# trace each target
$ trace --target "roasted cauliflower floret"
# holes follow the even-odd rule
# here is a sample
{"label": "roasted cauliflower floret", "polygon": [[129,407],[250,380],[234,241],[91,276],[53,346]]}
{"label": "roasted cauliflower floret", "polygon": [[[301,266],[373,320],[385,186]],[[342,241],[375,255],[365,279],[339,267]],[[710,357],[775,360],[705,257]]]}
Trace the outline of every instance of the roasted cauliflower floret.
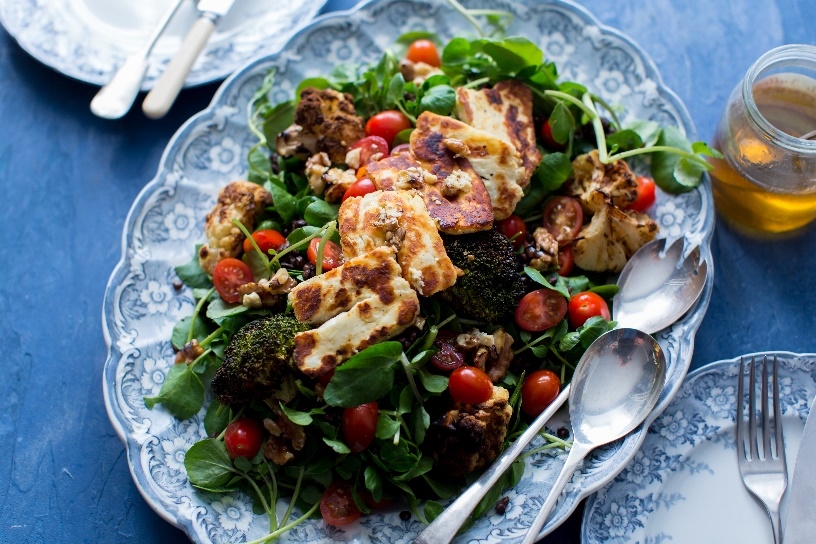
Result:
{"label": "roasted cauliflower floret", "polygon": [[603,202],[623,209],[633,202],[637,196],[637,184],[635,176],[625,161],[617,160],[608,165],[600,162],[597,149],[586,154],[578,156],[573,162],[573,178],[564,185],[565,194],[578,197],[584,209],[593,213],[597,212],[601,206],[601,201],[593,196],[596,192],[603,195]]}
{"label": "roasted cauliflower floret", "polygon": [[342,198],[347,190],[357,181],[355,171],[350,169],[346,170],[339,168],[332,168],[323,174],[322,178],[326,188],[324,197],[326,201],[334,203],[341,202]]}
{"label": "roasted cauliflower floret", "polygon": [[494,385],[492,397],[484,403],[469,405],[452,401],[452,405],[432,422],[424,443],[433,448],[434,468],[442,473],[455,477],[465,476],[488,465],[499,455],[507,432],[507,427],[512,415],[508,391],[502,387]]}
{"label": "roasted cauliflower floret", "polygon": [[252,231],[258,216],[263,212],[265,207],[272,204],[272,198],[270,193],[260,185],[247,181],[233,181],[220,191],[216,204],[211,212],[206,216],[205,231],[207,242],[199,250],[199,261],[201,266],[208,274],[212,275],[216,264],[221,260],[228,257],[235,257],[241,253],[245,236],[238,227],[233,224],[233,218],[239,221],[248,229]]}
{"label": "roasted cauliflower floret", "polygon": [[600,206],[589,224],[585,226],[573,243],[574,259],[575,265],[585,270],[599,272],[620,272],[628,260],[641,246],[655,238],[658,231],[658,225],[646,214],[624,211],[604,203],[596,197],[596,205]]}
{"label": "roasted cauliflower floret", "polygon": [[365,136],[363,119],[357,115],[351,95],[340,93],[332,89],[319,90],[314,88],[303,89],[295,114],[294,124],[279,135],[276,141],[276,147],[279,154],[284,157],[325,152],[333,165],[344,162],[349,146]]}

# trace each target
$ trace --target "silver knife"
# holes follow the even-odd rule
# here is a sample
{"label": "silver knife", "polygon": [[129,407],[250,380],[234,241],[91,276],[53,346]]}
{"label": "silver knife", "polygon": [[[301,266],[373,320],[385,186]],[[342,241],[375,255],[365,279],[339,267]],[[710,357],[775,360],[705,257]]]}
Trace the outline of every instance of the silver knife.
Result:
{"label": "silver knife", "polygon": [[153,119],[157,119],[163,117],[172,105],[181,89],[195,61],[206,45],[218,22],[232,7],[236,0],[198,0],[197,4],[198,18],[186,35],[179,50],[168,64],[165,70],[143,102],[142,108],[146,116]]}
{"label": "silver knife", "polygon": [[799,447],[789,495],[787,501],[787,517],[782,540],[787,544],[812,544],[816,538],[816,463],[814,459],[816,452],[816,399],[811,407]]}

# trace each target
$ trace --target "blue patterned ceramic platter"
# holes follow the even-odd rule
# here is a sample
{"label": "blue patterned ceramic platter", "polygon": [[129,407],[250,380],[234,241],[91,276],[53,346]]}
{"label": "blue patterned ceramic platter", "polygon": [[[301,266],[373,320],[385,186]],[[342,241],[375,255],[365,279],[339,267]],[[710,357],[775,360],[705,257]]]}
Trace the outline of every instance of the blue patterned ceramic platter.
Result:
{"label": "blue patterned ceramic platter", "polygon": [[[27,52],[43,63],[72,78],[99,85],[107,83],[129,55],[140,51],[156,24],[171,4],[169,0],[8,0],[0,4],[0,22]],[[232,9],[221,21],[187,78],[186,87],[223,79],[251,58],[276,51],[294,32],[312,19],[326,0],[237,0]],[[186,32],[197,16],[194,0],[189,0],[183,3],[154,47],[150,57],[150,66],[142,85],[142,90],[149,90],[179,47]]]}
{"label": "blue patterned ceramic platter", "polygon": [[[246,104],[271,68],[278,70],[272,96],[274,102],[290,98],[302,79],[329,73],[335,65],[345,62],[375,62],[396,37],[410,30],[430,30],[446,40],[458,35],[474,36],[473,28],[443,0],[382,0],[362,4],[352,11],[321,17],[293,37],[280,53],[255,61],[225,81],[210,107],[187,122],[173,138],[162,159],[158,173],[137,198],[124,225],[123,256],[108,284],[103,312],[110,351],[104,374],[104,394],[111,421],[126,444],[128,461],[136,484],[147,501],[166,519],[184,529],[196,542],[232,542],[261,537],[267,522],[263,516],[252,516],[249,498],[241,495],[212,495],[195,491],[188,483],[183,465],[184,452],[205,434],[201,415],[179,422],[161,409],[146,410],[142,397],[155,395],[174,359],[170,339],[174,323],[193,311],[192,292],[173,290],[174,266],[188,262],[195,243],[202,242],[204,217],[214,203],[218,190],[229,181],[246,175],[246,153],[255,140],[246,127]],[[653,64],[630,39],[599,24],[590,14],[574,4],[558,1],[518,4],[496,0],[465,2],[470,7],[507,10],[515,16],[507,34],[530,37],[559,65],[561,77],[582,82],[612,104],[620,105],[623,119],[648,119],[678,127],[693,137],[693,126],[683,105],[663,84]],[[700,245],[709,263],[709,281],[699,302],[674,326],[656,335],[668,358],[668,377],[656,414],[666,406],[684,378],[691,358],[694,338],[711,296],[712,266],[709,245],[713,227],[713,209],[708,179],[696,190],[676,197],[660,192],[653,212],[665,238],[687,237],[688,245]],[[508,495],[510,502],[506,514],[482,517],[458,542],[518,541],[536,514],[567,456],[563,453],[529,457],[524,479]],[[646,435],[642,427],[625,439],[593,453],[567,487],[544,530],[548,532],[565,520],[582,499],[612,479],[634,455]],[[319,520],[304,524],[284,536],[282,542],[409,542],[423,527],[416,519],[401,521],[397,511],[373,515],[344,528],[330,528]]]}
{"label": "blue patterned ceramic platter", "polygon": [[[710,364],[689,374],[673,401],[653,423],[641,448],[623,471],[609,484],[588,500],[583,521],[582,540],[583,544],[658,544],[668,542],[738,542],[742,544],[760,544],[773,541],[771,525],[763,506],[745,489],[738,470],[735,434],[736,392],[740,358]],[[816,392],[816,354],[800,355],[784,352],[754,354],[757,361],[765,355],[778,358],[783,429],[790,482],[804,425]]]}

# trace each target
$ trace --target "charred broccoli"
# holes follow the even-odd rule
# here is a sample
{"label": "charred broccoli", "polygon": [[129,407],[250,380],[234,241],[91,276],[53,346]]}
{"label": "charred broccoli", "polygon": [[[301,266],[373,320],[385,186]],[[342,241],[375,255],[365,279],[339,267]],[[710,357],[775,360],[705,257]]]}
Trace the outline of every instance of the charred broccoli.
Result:
{"label": "charred broccoli", "polygon": [[250,322],[235,333],[225,350],[223,363],[216,373],[212,381],[212,388],[219,401],[223,404],[234,404],[263,399],[269,396],[280,387],[283,381],[294,369],[292,358],[294,336],[299,332],[310,329],[308,325],[302,324],[293,317],[284,315],[276,315]]}
{"label": "charred broccoli", "polygon": [[494,322],[512,312],[524,292],[523,282],[519,272],[519,261],[509,239],[495,230],[491,230],[471,234],[442,236],[446,252],[453,264],[465,272],[452,287],[442,292],[442,297],[449,302],[460,316]]}

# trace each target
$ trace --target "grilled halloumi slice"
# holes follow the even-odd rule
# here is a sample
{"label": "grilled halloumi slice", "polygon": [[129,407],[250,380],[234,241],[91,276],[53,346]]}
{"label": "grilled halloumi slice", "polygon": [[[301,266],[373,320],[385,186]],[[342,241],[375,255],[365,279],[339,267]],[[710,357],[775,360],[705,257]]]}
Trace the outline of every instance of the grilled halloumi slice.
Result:
{"label": "grilled halloumi slice", "polygon": [[518,183],[523,187],[527,185],[534,171],[541,160],[541,155],[536,145],[536,133],[532,108],[532,92],[523,84],[514,80],[507,80],[498,83],[491,88],[480,90],[457,88],[457,100],[454,111],[455,117],[476,128],[483,130],[512,144],[519,153],[525,170],[525,175]]}
{"label": "grilled halloumi slice", "polygon": [[397,191],[377,191],[358,198],[349,198],[342,205],[338,213],[339,229],[344,256],[349,259],[362,255],[382,246],[391,246],[397,250],[397,260],[402,271],[402,275],[420,295],[429,296],[453,285],[457,277],[457,270],[446,253],[439,233],[419,194],[401,190]]}
{"label": "grilled halloumi slice", "polygon": [[260,185],[247,181],[233,181],[221,190],[213,210],[206,216],[205,231],[207,242],[199,248],[199,260],[201,267],[211,276],[218,261],[228,257],[235,257],[239,255],[243,248],[244,235],[238,227],[233,224],[233,218],[239,221],[248,229],[252,231],[258,216],[263,212],[265,207],[272,204],[272,198],[270,193]]}

